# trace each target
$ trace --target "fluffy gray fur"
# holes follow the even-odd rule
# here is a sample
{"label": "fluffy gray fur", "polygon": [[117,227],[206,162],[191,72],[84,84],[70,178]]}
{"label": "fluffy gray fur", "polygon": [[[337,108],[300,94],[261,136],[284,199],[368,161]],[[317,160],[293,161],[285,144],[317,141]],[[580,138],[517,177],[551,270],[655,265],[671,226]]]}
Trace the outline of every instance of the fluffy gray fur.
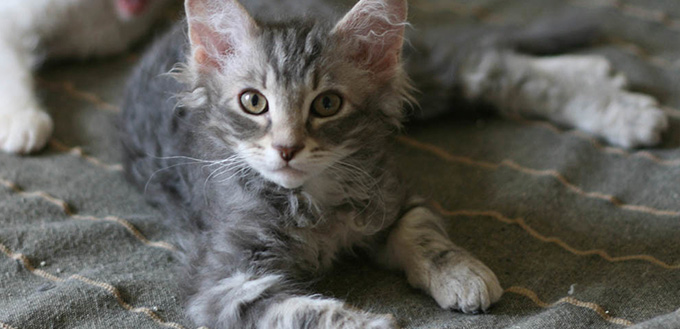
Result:
{"label": "fluffy gray fur", "polygon": [[[413,100],[407,70],[421,89],[422,118],[430,117],[453,107],[452,100],[481,101],[509,111],[549,118],[566,124],[584,127],[622,144],[634,145],[652,143],[666,122],[653,105],[640,101],[617,107],[617,97],[640,100],[646,96],[626,93],[608,71],[591,78],[567,73],[603,65],[600,59],[589,57],[561,57],[539,58],[518,54],[518,49],[546,53],[587,42],[593,30],[582,24],[560,25],[551,30],[485,29],[454,37],[445,29],[420,31],[402,66],[400,50],[406,9],[404,0],[362,0],[339,23],[330,5],[306,1],[247,1],[251,13],[275,12],[279,18],[261,17],[253,21],[235,0],[188,0],[188,18],[152,46],[132,76],[126,96],[122,124],[126,172],[143,190],[150,201],[165,210],[179,237],[186,276],[187,315],[198,325],[219,328],[396,328],[394,318],[353,309],[336,300],[309,296],[304,281],[329,268],[340,253],[362,249],[386,267],[404,271],[409,282],[432,296],[441,307],[473,313],[485,310],[503,294],[494,272],[449,240],[439,218],[401,185],[387,146],[405,118],[404,104]],[[310,112],[310,100],[329,89],[345,97],[341,111],[328,118],[314,117]],[[269,113],[251,116],[239,108],[239,91],[255,88],[270,100]],[[276,143],[303,146],[287,164],[312,174],[296,175],[267,167],[279,162]],[[579,80],[609,81],[606,99],[579,86]],[[630,121],[608,130],[606,119],[617,121],[608,111],[618,111],[629,117],[642,116],[646,120]],[[314,14],[288,19],[303,6],[318,6]],[[601,106],[574,107],[572,98],[595,102]],[[580,115],[586,115],[598,122],[582,123]]]}

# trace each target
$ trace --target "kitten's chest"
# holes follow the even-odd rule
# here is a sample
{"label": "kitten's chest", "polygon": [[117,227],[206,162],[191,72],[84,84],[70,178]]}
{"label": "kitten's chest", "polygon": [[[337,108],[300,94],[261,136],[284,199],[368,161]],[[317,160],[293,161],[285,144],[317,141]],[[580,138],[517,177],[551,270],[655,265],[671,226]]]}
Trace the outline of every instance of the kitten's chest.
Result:
{"label": "kitten's chest", "polygon": [[338,255],[344,252],[351,252],[356,248],[363,248],[370,247],[376,236],[396,220],[396,213],[393,209],[399,209],[395,203],[396,199],[389,202],[392,198],[385,198],[377,195],[367,195],[356,193],[349,193],[341,187],[326,183],[322,184],[307,186],[306,193],[300,196],[301,202],[304,206],[300,210],[291,220],[296,223],[295,227],[288,230],[289,234],[297,240],[304,250],[303,254],[312,267],[322,270],[329,268]]}
{"label": "kitten's chest", "polygon": [[356,210],[338,210],[331,215],[326,213],[324,220],[316,225],[309,227],[296,227],[288,230],[288,234],[292,236],[298,243],[301,249],[300,255],[304,255],[305,260],[312,268],[316,268],[319,271],[323,271],[329,268],[340,254],[351,251],[352,249],[365,247],[369,245],[373,235],[363,227],[357,225],[357,216],[361,216]]}

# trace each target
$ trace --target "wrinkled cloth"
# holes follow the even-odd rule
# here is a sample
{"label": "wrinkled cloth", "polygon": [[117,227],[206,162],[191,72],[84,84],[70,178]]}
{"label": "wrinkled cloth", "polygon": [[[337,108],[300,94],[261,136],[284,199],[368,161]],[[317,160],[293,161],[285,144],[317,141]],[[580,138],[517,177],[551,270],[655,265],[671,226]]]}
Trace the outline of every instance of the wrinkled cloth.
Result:
{"label": "wrinkled cloth", "polygon": [[[348,258],[314,284],[317,293],[346,300],[351,305],[374,312],[394,314],[403,328],[640,328],[680,328],[680,121],[680,2],[651,0],[559,0],[419,0],[410,2],[413,25],[446,22],[463,28],[474,24],[529,23],[557,11],[573,9],[602,12],[603,36],[593,45],[577,53],[603,55],[628,76],[632,88],[654,95],[673,117],[662,146],[644,150],[621,150],[577,132],[541,122],[483,116],[472,118],[449,117],[409,128],[404,136],[395,139],[395,151],[407,181],[420,194],[439,205],[452,240],[471,251],[495,271],[507,292],[488,314],[466,315],[440,309],[430,297],[410,287],[402,274],[384,270],[364,260]],[[40,72],[37,84],[45,106],[55,119],[55,136],[45,151],[31,156],[0,155],[0,328],[196,328],[185,319],[179,295],[177,261],[171,243],[171,230],[163,225],[163,214],[145,203],[142,194],[124,179],[120,166],[120,148],[116,135],[117,105],[126,79],[141,50],[107,60],[54,64]]]}

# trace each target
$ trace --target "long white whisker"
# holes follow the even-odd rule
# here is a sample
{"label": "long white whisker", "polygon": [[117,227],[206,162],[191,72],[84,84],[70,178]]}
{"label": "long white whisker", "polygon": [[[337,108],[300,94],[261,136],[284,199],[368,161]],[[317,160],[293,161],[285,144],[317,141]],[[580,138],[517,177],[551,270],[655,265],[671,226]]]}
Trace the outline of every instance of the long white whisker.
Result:
{"label": "long white whisker", "polygon": [[[179,159],[192,160],[192,161],[181,163],[174,164],[166,167],[161,168],[155,171],[150,175],[145,184],[144,190],[144,194],[146,194],[148,187],[155,175],[162,171],[170,169],[179,166],[183,165],[198,164],[209,162],[211,161],[206,160],[201,160],[188,157],[167,157],[164,159]],[[163,159],[158,157],[157,157],[157,159]]]}

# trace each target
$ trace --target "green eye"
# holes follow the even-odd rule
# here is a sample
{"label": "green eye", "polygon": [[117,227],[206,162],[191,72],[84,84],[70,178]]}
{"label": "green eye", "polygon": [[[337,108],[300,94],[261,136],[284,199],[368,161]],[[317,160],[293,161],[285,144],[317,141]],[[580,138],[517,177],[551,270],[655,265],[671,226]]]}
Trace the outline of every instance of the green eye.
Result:
{"label": "green eye", "polygon": [[338,113],[342,105],[342,98],[338,95],[332,92],[321,93],[313,102],[311,111],[316,115],[320,117],[329,117],[334,115]]}
{"label": "green eye", "polygon": [[241,94],[240,99],[241,106],[243,110],[247,113],[255,115],[259,115],[264,113],[268,111],[268,103],[266,98],[260,92],[253,90],[247,90]]}

